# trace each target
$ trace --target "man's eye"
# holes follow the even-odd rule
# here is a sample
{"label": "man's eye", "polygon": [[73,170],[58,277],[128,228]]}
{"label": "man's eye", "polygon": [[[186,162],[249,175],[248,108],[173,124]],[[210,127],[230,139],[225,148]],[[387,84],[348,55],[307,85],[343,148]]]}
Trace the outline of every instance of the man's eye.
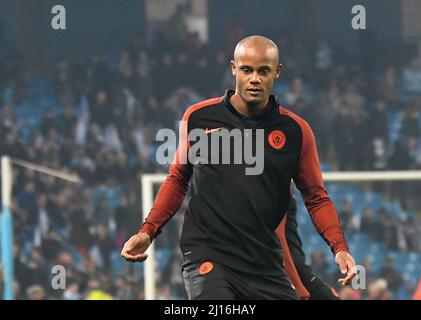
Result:
{"label": "man's eye", "polygon": [[243,69],[243,72],[245,73],[249,73],[252,71],[249,69]]}
{"label": "man's eye", "polygon": [[261,74],[266,75],[270,72],[268,71],[270,70],[264,69],[262,71],[261,69]]}

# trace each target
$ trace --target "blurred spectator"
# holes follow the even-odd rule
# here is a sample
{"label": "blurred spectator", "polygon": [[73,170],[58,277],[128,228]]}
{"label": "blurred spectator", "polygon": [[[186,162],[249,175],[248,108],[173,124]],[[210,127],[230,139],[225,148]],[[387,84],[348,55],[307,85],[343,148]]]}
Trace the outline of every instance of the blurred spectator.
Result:
{"label": "blurred spectator", "polygon": [[285,100],[288,105],[292,108],[300,101],[308,102],[309,101],[309,97],[302,79],[300,78],[294,78],[290,87],[285,94]]}
{"label": "blurred spectator", "polygon": [[355,150],[355,144],[359,143],[354,135],[355,133],[352,123],[350,119],[351,112],[346,105],[346,108],[342,109],[337,115],[332,124],[331,131],[336,133],[333,137],[333,142],[339,171],[353,169],[353,150]]}
{"label": "blurred spectator", "polygon": [[89,218],[87,217],[82,209],[75,209],[72,213],[70,219],[70,241],[78,251],[82,254],[86,253],[93,241],[93,238],[90,230],[91,222]]}
{"label": "blurred spectator", "polygon": [[109,294],[102,289],[100,280],[97,278],[93,278],[89,280],[88,284],[87,293],[85,299],[86,300],[111,300],[115,299]]}
{"label": "blurred spectator", "polygon": [[14,157],[19,159],[28,160],[28,155],[24,146],[18,139],[18,138],[15,133],[9,131],[5,135],[5,139],[1,142],[0,143],[0,154],[9,156]]}
{"label": "blurred spectator", "polygon": [[419,252],[421,251],[420,242],[420,232],[419,225],[413,216],[409,216],[411,217],[408,217],[404,220],[400,222],[400,226],[402,229],[403,234],[405,243],[405,249],[411,251]]}
{"label": "blurred spectator", "polygon": [[404,281],[404,282],[400,287],[396,293],[396,294],[394,298],[398,300],[411,300],[416,288],[415,284],[410,281]]}
{"label": "blurred spectator", "polygon": [[352,219],[354,215],[352,208],[352,202],[348,200],[344,199],[341,203],[340,209],[338,211],[342,228],[346,232],[354,229]]}
{"label": "blurred spectator", "polygon": [[386,145],[388,141],[389,128],[388,123],[387,112],[387,108],[386,103],[382,100],[376,101],[374,109],[369,117],[372,119],[370,125],[371,133],[370,135],[371,137],[383,140],[384,145]]}
{"label": "blurred spectator", "polygon": [[353,288],[349,286],[345,286],[345,287],[340,288],[339,293],[339,299],[342,300],[360,300],[361,296],[360,292],[358,290],[354,290]]}
{"label": "blurred spectator", "polygon": [[115,248],[114,243],[112,239],[109,234],[108,229],[106,224],[100,224],[96,229],[96,233],[94,243],[94,247],[90,250],[97,249],[99,256],[97,259],[98,261],[99,259],[98,266],[103,268],[105,272],[109,272],[111,268],[111,254],[114,248]]}
{"label": "blurred spectator", "polygon": [[317,69],[317,72],[321,72],[327,70],[332,66],[333,60],[333,54],[331,46],[325,38],[320,38],[317,43],[315,57],[315,65]]}
{"label": "blurred spectator", "polygon": [[398,82],[396,74],[396,68],[392,66],[388,66],[382,76],[378,79],[377,88],[377,95],[383,99],[384,99],[387,104],[392,104],[396,103],[397,99]]}
{"label": "blurred spectator", "polygon": [[405,109],[404,117],[402,121],[401,134],[403,138],[408,138],[413,137],[418,138],[420,135],[420,130],[419,117],[419,113],[417,109],[417,105],[413,104],[410,104],[406,110]]}
{"label": "blurred spectator", "polygon": [[140,219],[140,213],[136,214],[137,208],[131,205],[127,196],[128,195],[123,195],[118,205],[114,211],[114,217],[116,224],[116,235],[115,239],[117,248],[122,248],[129,235],[133,234],[138,227]]}
{"label": "blurred spectator", "polygon": [[63,266],[66,271],[66,282],[69,283],[74,282],[78,283],[81,292],[85,290],[88,278],[82,273],[78,269],[77,271],[76,262],[71,254],[67,250],[62,250],[57,254],[56,259],[52,261],[51,265],[58,265]]}
{"label": "blurred spectator", "polygon": [[393,152],[389,158],[388,161],[390,170],[409,170],[413,168],[413,164],[414,164],[413,160],[410,155],[407,146],[401,141],[397,140],[394,144],[394,148]]}
{"label": "blurred spectator", "polygon": [[363,209],[363,213],[361,219],[361,232],[363,232],[372,235],[373,239],[380,240],[382,236],[383,231],[372,207],[366,207]]}
{"label": "blurred spectator", "polygon": [[368,289],[368,294],[367,299],[370,300],[389,300],[390,297],[388,291],[387,292],[388,285],[387,281],[384,279],[380,278],[369,284]]}
{"label": "blurred spectator", "polygon": [[378,222],[380,222],[379,227],[379,232],[380,240],[387,245],[389,249],[394,250],[398,250],[397,227],[397,218],[392,215],[385,208],[381,208],[378,214],[379,216]]}
{"label": "blurred spectator", "polygon": [[112,294],[116,299],[123,300],[131,300],[136,299],[132,287],[128,282],[125,277],[121,276],[117,276],[114,282],[114,287],[112,291],[114,293]]}
{"label": "blurred spectator", "polygon": [[79,300],[81,299],[81,295],[79,289],[79,284],[75,281],[69,281],[67,284],[67,288],[64,292],[63,295],[63,299],[66,300]]}
{"label": "blurred spectator", "polygon": [[44,113],[44,117],[41,124],[40,129],[40,130],[44,137],[49,135],[51,130],[58,130],[60,126],[59,125],[56,121],[53,113],[51,109],[49,108],[47,108]]}
{"label": "blurred spectator", "polygon": [[111,117],[112,111],[109,102],[108,94],[104,90],[100,90],[95,93],[94,99],[90,106],[90,114],[92,123],[97,124],[102,129],[112,121]]}
{"label": "blurred spectator", "polygon": [[379,276],[380,277],[387,281],[388,287],[389,289],[393,291],[397,291],[401,286],[403,284],[403,280],[401,275],[399,271],[395,269],[395,262],[393,258],[389,257],[384,260],[384,261],[383,265],[380,271]]}
{"label": "blurred spectator", "polygon": [[31,286],[26,289],[26,295],[28,300],[43,300],[47,299],[44,288],[40,285],[39,285],[36,284]]}
{"label": "blurred spectator", "polygon": [[174,14],[169,17],[167,24],[168,29],[167,30],[169,39],[173,39],[177,43],[182,42],[187,36],[188,31],[186,21],[186,6],[182,4],[178,4],[174,13]]}
{"label": "blurred spectator", "polygon": [[49,261],[53,260],[62,249],[63,247],[63,241],[64,239],[58,235],[59,234],[53,231],[49,231],[46,236],[47,237],[43,238],[41,248],[43,256]]}
{"label": "blurred spectator", "polygon": [[31,253],[31,259],[27,262],[26,266],[27,266],[26,272],[28,273],[28,280],[29,284],[37,284],[44,285],[47,283],[48,275],[47,265],[45,260],[40,249],[41,248],[34,248]]}
{"label": "blurred spectator", "polygon": [[421,95],[421,67],[419,58],[413,57],[403,69],[402,72],[402,84],[404,92],[410,94]]}

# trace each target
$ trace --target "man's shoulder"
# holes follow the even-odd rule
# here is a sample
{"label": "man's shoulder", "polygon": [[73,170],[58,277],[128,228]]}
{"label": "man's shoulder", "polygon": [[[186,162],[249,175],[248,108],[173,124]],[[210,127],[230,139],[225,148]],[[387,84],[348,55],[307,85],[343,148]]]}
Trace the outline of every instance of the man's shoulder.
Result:
{"label": "man's shoulder", "polygon": [[288,109],[283,106],[280,105],[279,108],[279,114],[283,116],[286,116],[290,118],[300,126],[304,130],[310,127],[307,121],[295,113]]}
{"label": "man's shoulder", "polygon": [[187,121],[190,116],[195,112],[204,108],[217,105],[222,102],[223,98],[223,96],[221,97],[212,98],[204,100],[203,100],[199,102],[188,107],[185,112],[183,116],[183,120]]}

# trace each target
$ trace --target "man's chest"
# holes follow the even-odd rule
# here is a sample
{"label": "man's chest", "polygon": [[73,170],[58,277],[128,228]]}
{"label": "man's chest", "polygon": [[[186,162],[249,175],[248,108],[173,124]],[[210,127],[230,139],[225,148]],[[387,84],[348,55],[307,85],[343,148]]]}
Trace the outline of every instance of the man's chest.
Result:
{"label": "man's chest", "polygon": [[197,117],[187,125],[190,145],[189,152],[189,161],[198,168],[205,166],[209,167],[228,166],[241,166],[247,168],[248,174],[256,175],[263,174],[278,174],[290,176],[297,164],[301,150],[302,136],[299,127],[289,117],[285,117],[274,114],[261,119],[244,119],[228,114],[208,114],[204,117]]}

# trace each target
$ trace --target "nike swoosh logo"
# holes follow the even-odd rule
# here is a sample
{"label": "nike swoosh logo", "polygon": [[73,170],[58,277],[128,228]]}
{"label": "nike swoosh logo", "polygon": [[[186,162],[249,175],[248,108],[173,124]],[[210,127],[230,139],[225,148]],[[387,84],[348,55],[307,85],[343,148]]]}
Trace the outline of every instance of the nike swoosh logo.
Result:
{"label": "nike swoosh logo", "polygon": [[206,128],[205,130],[205,134],[209,134],[213,132],[220,131],[221,129],[225,129],[223,127],[219,127],[219,128],[210,129]]}

